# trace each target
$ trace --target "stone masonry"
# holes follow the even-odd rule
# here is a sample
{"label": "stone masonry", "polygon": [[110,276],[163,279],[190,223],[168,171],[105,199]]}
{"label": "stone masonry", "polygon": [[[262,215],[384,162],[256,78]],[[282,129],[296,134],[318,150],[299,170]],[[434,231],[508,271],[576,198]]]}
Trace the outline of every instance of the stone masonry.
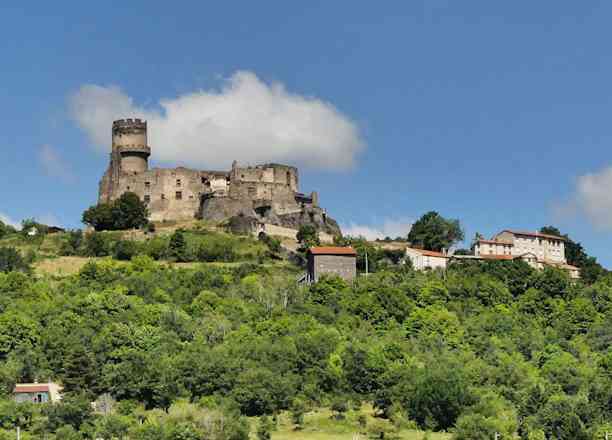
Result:
{"label": "stone masonry", "polygon": [[297,167],[273,163],[241,168],[235,160],[230,171],[215,171],[199,170],[182,167],[165,169],[157,168],[149,169],[148,162],[151,150],[147,142],[147,122],[139,119],[125,119],[112,122],[112,147],[109,166],[100,183],[99,192],[99,202],[111,202],[126,192],[132,192],[138,195],[149,208],[150,220],[158,222],[186,220],[196,218],[219,222],[235,216],[243,216],[255,219],[259,222],[296,229],[305,224],[312,224],[320,231],[333,235],[341,234],[338,225],[318,204],[318,196],[316,192],[306,195],[299,192],[299,179]]}

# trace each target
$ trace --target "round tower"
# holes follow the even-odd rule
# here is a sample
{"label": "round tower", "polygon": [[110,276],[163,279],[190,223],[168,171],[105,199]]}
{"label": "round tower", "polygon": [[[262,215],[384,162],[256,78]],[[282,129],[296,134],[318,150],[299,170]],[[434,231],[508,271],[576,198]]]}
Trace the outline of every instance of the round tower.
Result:
{"label": "round tower", "polygon": [[112,133],[112,146],[113,152],[119,156],[121,161],[121,171],[126,173],[135,174],[141,173],[148,170],[148,159],[151,153],[150,147],[147,144],[147,122],[140,119],[121,119],[113,122]]}

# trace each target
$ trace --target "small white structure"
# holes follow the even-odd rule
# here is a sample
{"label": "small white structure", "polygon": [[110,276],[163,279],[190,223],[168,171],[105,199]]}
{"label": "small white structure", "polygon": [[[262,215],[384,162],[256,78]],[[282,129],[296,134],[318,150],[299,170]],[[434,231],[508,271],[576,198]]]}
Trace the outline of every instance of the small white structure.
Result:
{"label": "small white structure", "polygon": [[412,262],[412,265],[415,270],[436,269],[446,269],[449,256],[444,253],[408,247],[405,252],[406,258]]}
{"label": "small white structure", "polygon": [[14,398],[17,403],[29,402],[36,403],[53,403],[61,400],[61,392],[63,387],[58,384],[51,382],[47,383],[28,383],[16,384],[13,393]]}

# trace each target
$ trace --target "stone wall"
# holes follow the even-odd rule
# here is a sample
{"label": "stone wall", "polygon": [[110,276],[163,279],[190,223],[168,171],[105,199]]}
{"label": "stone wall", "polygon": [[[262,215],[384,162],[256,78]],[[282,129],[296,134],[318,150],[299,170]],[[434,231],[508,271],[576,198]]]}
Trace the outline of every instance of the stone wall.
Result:
{"label": "stone wall", "polygon": [[351,255],[317,255],[309,254],[308,261],[308,270],[309,278],[314,281],[318,281],[320,277],[327,274],[332,275],[337,275],[348,281],[355,279],[356,275],[356,257]]}

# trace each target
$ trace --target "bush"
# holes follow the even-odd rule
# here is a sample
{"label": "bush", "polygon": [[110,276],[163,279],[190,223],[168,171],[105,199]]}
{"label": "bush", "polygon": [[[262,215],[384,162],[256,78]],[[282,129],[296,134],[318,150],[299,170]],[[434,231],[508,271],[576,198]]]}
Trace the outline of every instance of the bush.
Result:
{"label": "bush", "polygon": [[84,238],[82,230],[74,230],[68,232],[66,240],[62,242],[60,249],[60,255],[65,256],[71,256],[80,255],[82,251],[81,247],[82,247],[84,242]]}
{"label": "bush", "polygon": [[170,239],[167,251],[167,255],[168,259],[178,262],[184,262],[188,261],[187,254],[187,244],[185,238],[184,231],[180,230],[176,230],[173,234]]}
{"label": "bush", "polygon": [[11,271],[29,272],[30,268],[29,264],[27,262],[15,248],[11,247],[0,247],[0,272],[13,272]]}
{"label": "bush", "polygon": [[110,241],[105,234],[97,232],[92,232],[86,236],[85,241],[84,251],[84,255],[90,257],[101,257],[110,255],[111,251],[110,246]]}
{"label": "bush", "polygon": [[114,258],[118,260],[127,261],[131,260],[135,256],[136,256],[138,252],[138,248],[137,244],[133,241],[127,240],[121,240],[116,243],[114,251]]}

